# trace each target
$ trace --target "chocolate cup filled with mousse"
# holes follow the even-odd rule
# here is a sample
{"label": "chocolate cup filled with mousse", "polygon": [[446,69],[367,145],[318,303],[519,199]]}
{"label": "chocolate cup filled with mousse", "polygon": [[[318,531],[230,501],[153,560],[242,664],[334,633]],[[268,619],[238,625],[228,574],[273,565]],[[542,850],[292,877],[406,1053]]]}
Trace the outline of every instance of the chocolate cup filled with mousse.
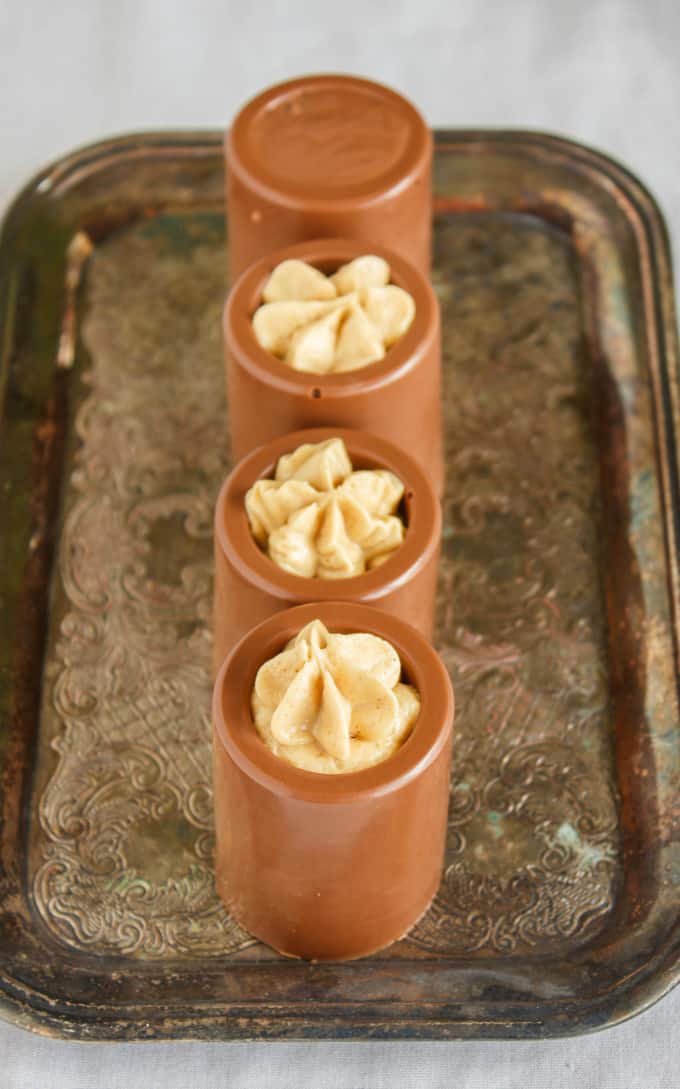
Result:
{"label": "chocolate cup filled with mousse", "polygon": [[[224,334],[232,455],[235,462],[269,439],[298,429],[326,426],[349,427],[371,432],[404,447],[431,478],[437,494],[442,495],[444,479],[441,413],[441,343],[439,306],[429,281],[414,266],[384,247],[345,239],[319,239],[273,252],[252,265],[233,287],[224,309]],[[296,370],[257,343],[252,317],[262,302],[263,290],[274,269],[286,260],[300,260],[328,274],[368,253],[384,259],[390,265],[391,283],[409,293],[416,306],[410,327],[389,347],[381,360],[353,370],[323,374]]]}
{"label": "chocolate cup filled with mousse", "polygon": [[225,140],[230,273],[232,282],[254,261],[272,250],[310,238],[339,236],[362,239],[364,252],[374,244],[391,245],[428,276],[430,271],[432,203],[431,182],[433,139],[427,124],[412,104],[385,86],[352,76],[318,75],[293,80],[267,89],[243,107],[234,120]]}
{"label": "chocolate cup filled with mousse", "polygon": [[[248,633],[224,663],[214,689],[213,720],[217,889],[229,912],[250,933],[283,954],[315,960],[355,958],[376,952],[404,936],[427,909],[441,879],[446,830],[454,705],[450,677],[436,653],[415,629],[395,617],[352,602],[319,602],[278,613]],[[330,633],[367,632],[388,641],[400,657],[403,677],[419,692],[421,706],[411,732],[399,749],[380,763],[350,773],[327,774],[298,768],[271,752],[254,727],[250,702],[257,670],[313,620],[321,620]]]}
{"label": "chocolate cup filled with mousse", "polygon": [[[372,605],[396,616],[417,628],[427,639],[432,639],[441,530],[441,507],[428,478],[406,451],[372,434],[347,429],[329,428],[301,431],[273,439],[241,461],[224,482],[216,505],[214,531],[215,575],[214,600],[214,661],[216,671],[236,642],[252,627],[276,612],[307,602],[341,600]],[[333,438],[343,439],[354,469],[387,469],[396,475],[404,486],[401,513],[406,527],[403,541],[384,563],[361,574],[345,578],[302,577],[281,568],[256,544],[244,505],[247,492],[258,480],[272,478],[279,458],[292,452],[304,444],[318,444]]]}

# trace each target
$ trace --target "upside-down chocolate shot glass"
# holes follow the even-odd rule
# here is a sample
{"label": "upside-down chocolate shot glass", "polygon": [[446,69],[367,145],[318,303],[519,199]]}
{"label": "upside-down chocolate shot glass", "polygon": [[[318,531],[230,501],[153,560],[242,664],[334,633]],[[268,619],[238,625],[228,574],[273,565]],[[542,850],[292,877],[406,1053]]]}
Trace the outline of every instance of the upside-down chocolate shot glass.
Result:
{"label": "upside-down chocolate shot glass", "polygon": [[449,675],[433,649],[413,627],[394,617],[354,602],[320,602],[280,612],[249,632],[223,664],[214,689],[213,722],[217,889],[229,912],[246,930],[284,955],[314,960],[357,958],[379,950],[404,936],[429,907],[440,882],[445,842],[454,705]]}
{"label": "upside-down chocolate shot glass", "polygon": [[[441,529],[441,508],[428,477],[404,450],[372,434],[346,429],[311,429],[273,439],[241,461],[224,482],[216,505],[214,531],[215,573],[214,606],[214,662],[216,671],[234,645],[251,627],[276,612],[308,602],[339,600],[372,605],[400,618],[417,628],[427,640],[432,638]],[[308,569],[289,562],[285,546],[299,554],[299,533],[292,542],[286,536],[277,553],[289,569],[279,566],[256,540],[246,507],[247,498],[261,481],[272,481],[279,465],[310,448],[317,450],[342,445],[352,470],[352,479],[339,489],[344,497],[353,481],[376,469],[380,478],[401,484],[398,509],[381,524],[371,516],[367,530],[375,560],[361,565],[362,573],[339,578],[337,570],[329,572],[332,577],[304,576],[292,571]],[[344,525],[338,527],[343,539],[334,553],[332,535],[339,532],[329,521],[342,515],[335,502],[325,525],[327,563],[337,562],[336,553],[342,551],[341,561],[355,544],[344,537]],[[296,499],[294,517],[307,532],[305,519],[318,517],[312,507],[319,505],[317,491],[312,488],[310,498]],[[395,545],[391,531],[397,522],[403,522],[401,540]],[[327,509],[334,495],[327,492],[320,496]],[[363,516],[352,501],[349,517]]]}
{"label": "upside-down chocolate shot glass", "polygon": [[[270,438],[303,428],[326,426],[351,427],[371,432],[404,447],[426,472],[441,496],[444,482],[441,412],[441,343],[439,306],[429,281],[413,265],[382,246],[370,246],[348,239],[319,239],[273,252],[253,264],[232,288],[224,309],[224,334],[232,455],[235,462]],[[316,273],[321,289],[303,287],[312,297],[278,299],[282,271],[306,269],[308,278]],[[351,276],[351,269],[383,270],[389,281],[385,286],[339,293],[344,284],[334,285],[340,275],[349,279],[351,288],[364,278]],[[388,335],[380,329],[391,321],[395,298],[411,307],[396,331]],[[330,345],[337,353],[339,370],[316,371],[315,348],[327,369],[334,367],[334,358],[325,353]],[[323,299],[324,282],[339,295]],[[355,366],[362,353],[373,362]]]}
{"label": "upside-down chocolate shot glass", "polygon": [[225,141],[230,272],[232,283],[253,261],[275,249],[310,238],[339,236],[363,239],[365,244],[391,245],[428,275],[430,268],[432,200],[431,177],[433,140],[429,129],[416,108],[397,93],[379,84],[352,76],[316,75],[273,86],[249,102],[234,119]]}

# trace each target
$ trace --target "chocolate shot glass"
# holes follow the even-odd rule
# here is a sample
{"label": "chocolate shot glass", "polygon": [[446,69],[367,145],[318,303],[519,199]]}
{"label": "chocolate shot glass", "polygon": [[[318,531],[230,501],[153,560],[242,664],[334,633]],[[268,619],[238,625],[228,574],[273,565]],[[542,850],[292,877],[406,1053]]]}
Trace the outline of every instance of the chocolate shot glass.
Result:
{"label": "chocolate shot glass", "polygon": [[391,282],[407,291],[415,301],[415,314],[410,326],[379,361],[345,373],[320,374],[297,371],[260,346],[253,331],[252,317],[262,300],[263,289],[273,269],[285,259],[299,259],[328,274],[367,252],[364,244],[348,239],[318,239],[274,252],[254,263],[232,288],[224,309],[224,335],[232,456],[235,462],[269,439],[299,429],[325,426],[350,427],[373,433],[405,448],[427,473],[439,495],[443,492],[444,477],[441,412],[441,342],[439,305],[429,282],[414,266],[381,246],[369,246],[369,252],[385,259],[391,267]]}
{"label": "chocolate shot glass", "polygon": [[[404,450],[371,434],[345,429],[311,429],[275,438],[241,461],[224,482],[216,504],[214,530],[215,577],[214,600],[214,663],[216,671],[234,645],[250,628],[276,612],[308,602],[339,600],[371,605],[396,616],[417,628],[427,640],[432,638],[441,529],[441,508],[428,477]],[[403,514],[406,530],[403,542],[383,564],[359,575],[340,579],[304,578],[282,569],[258,546],[252,534],[245,508],[245,494],[258,479],[272,478],[279,458],[305,443],[319,443],[335,437],[343,439],[354,469],[390,469],[404,484]]]}
{"label": "chocolate shot glass", "polygon": [[[374,953],[406,935],[432,902],[441,878],[447,817],[454,703],[449,675],[433,649],[414,628],[397,618],[354,602],[319,602],[278,613],[248,633],[223,664],[214,689],[213,722],[217,889],[229,912],[249,932],[284,955],[314,960],[349,959]],[[331,632],[368,632],[388,640],[400,656],[404,677],[420,692],[421,708],[411,734],[396,753],[376,765],[346,774],[324,774],[300,769],[273,754],[260,738],[251,719],[250,698],[257,670],[313,619],[320,619]]]}
{"label": "chocolate shot glass", "polygon": [[315,75],[270,87],[244,106],[234,120],[225,141],[230,272],[232,283],[251,263],[272,250],[310,238],[341,236],[362,239],[365,249],[373,244],[391,245],[426,275],[430,275],[432,202],[431,189],[432,135],[424,120],[412,104],[385,86],[352,76]]}

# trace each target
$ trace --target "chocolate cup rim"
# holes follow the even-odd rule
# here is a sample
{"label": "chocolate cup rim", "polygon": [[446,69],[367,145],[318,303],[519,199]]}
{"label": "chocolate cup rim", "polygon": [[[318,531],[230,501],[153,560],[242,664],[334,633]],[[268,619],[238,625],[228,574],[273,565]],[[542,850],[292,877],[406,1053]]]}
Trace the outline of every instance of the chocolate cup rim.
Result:
{"label": "chocolate cup rim", "polygon": [[[434,649],[416,629],[399,618],[368,606],[351,602],[331,601],[302,605],[274,614],[245,635],[226,658],[218,674],[213,693],[213,721],[216,739],[239,769],[272,793],[312,804],[332,805],[355,804],[398,791],[430,766],[441,752],[452,730],[455,706],[453,688],[447,671]],[[387,640],[398,652],[406,678],[419,690],[421,709],[411,734],[397,752],[377,764],[354,772],[330,774],[300,769],[273,754],[259,736],[252,719],[250,699],[257,670],[307,624],[318,618],[333,632],[369,632]]]}
{"label": "chocolate cup rim", "polygon": [[[293,244],[268,253],[250,265],[238,278],[228,294],[223,313],[223,329],[226,349],[253,378],[284,393],[330,400],[376,393],[416,367],[430,350],[439,330],[439,307],[430,282],[416,266],[388,248],[358,239],[340,238],[318,238]],[[252,325],[252,314],[261,303],[264,284],[276,265],[287,259],[299,259],[314,265],[339,265],[369,253],[381,257],[390,264],[391,282],[411,293],[415,303],[415,314],[409,329],[387,350],[384,359],[352,371],[330,374],[297,371],[258,344]]]}
{"label": "chocolate cup rim", "polygon": [[[215,541],[228,562],[246,582],[277,599],[301,604],[342,599],[366,604],[375,603],[416,575],[426,564],[440,545],[442,517],[440,503],[426,474],[408,453],[387,440],[364,431],[345,428],[322,427],[298,430],[272,439],[241,459],[224,481],[215,506],[214,525]],[[245,494],[253,484],[272,475],[278,458],[305,443],[318,443],[333,438],[342,438],[353,463],[388,469],[396,474],[404,484],[407,526],[403,542],[384,563],[370,571],[340,580],[298,576],[282,569],[262,551],[252,535],[245,507]]]}
{"label": "chocolate cup rim", "polygon": [[[227,168],[249,189],[268,201],[292,210],[301,208],[322,214],[329,211],[340,212],[368,208],[392,197],[414,180],[431,162],[434,143],[432,133],[423,116],[413,103],[394,89],[376,81],[350,75],[320,73],[277,83],[254,96],[238,112],[226,132],[224,140]],[[276,182],[257,162],[249,152],[247,140],[248,127],[257,114],[275,100],[314,84],[332,87],[355,87],[397,105],[399,112],[408,114],[410,131],[407,149],[401,159],[387,172],[345,194],[319,196],[294,186],[288,189],[283,182]]]}

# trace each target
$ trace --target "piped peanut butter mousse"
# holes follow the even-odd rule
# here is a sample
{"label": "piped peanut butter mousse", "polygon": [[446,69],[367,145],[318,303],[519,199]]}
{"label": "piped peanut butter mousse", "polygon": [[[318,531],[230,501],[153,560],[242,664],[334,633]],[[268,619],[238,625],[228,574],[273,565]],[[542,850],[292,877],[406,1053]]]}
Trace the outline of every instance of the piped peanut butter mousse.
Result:
{"label": "piped peanut butter mousse", "polygon": [[354,470],[343,439],[333,438],[317,444],[304,444],[278,460],[274,478],[257,481],[246,493],[245,506],[252,534],[258,544],[280,568],[301,577],[342,578],[357,576],[384,563],[403,542],[405,531],[404,522],[397,512],[404,493],[404,485],[390,470],[374,469]]}
{"label": "piped peanut butter mousse", "polygon": [[342,266],[330,277],[305,262],[293,259],[284,261],[273,270],[263,290],[263,303],[253,315],[253,329],[259,345],[296,370],[320,374],[339,373],[355,370],[381,360],[387,351],[409,328],[415,315],[415,302],[410,294],[390,281],[391,270],[388,262],[377,256],[365,255]]}
{"label": "piped peanut butter mousse", "polygon": [[321,621],[315,620],[302,629],[283,651],[263,664],[257,672],[251,698],[251,707],[254,724],[262,740],[275,755],[302,769],[329,774],[352,772],[377,764],[395,753],[409,735],[420,713],[420,696],[414,687],[401,681],[402,665],[396,650],[385,640],[369,633],[342,634],[329,632]]}

